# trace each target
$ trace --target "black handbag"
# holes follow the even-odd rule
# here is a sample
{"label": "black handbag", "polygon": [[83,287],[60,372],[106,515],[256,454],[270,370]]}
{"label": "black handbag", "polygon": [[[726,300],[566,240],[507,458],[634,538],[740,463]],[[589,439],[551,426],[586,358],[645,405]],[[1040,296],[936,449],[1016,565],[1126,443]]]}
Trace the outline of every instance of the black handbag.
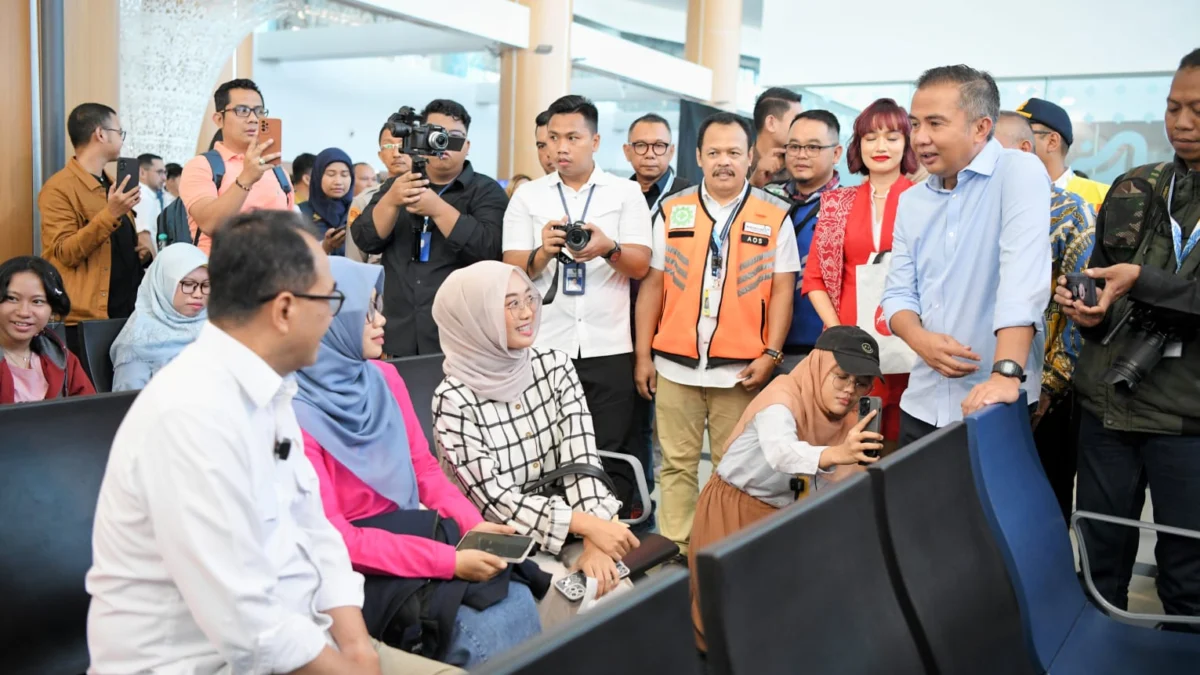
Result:
{"label": "black handbag", "polygon": [[522,491],[526,494],[533,494],[548,497],[565,497],[565,488],[560,481],[569,476],[587,476],[602,481],[614,496],[616,492],[615,485],[611,477],[602,469],[590,464],[582,463],[572,463],[545,473],[541,478],[525,485]]}

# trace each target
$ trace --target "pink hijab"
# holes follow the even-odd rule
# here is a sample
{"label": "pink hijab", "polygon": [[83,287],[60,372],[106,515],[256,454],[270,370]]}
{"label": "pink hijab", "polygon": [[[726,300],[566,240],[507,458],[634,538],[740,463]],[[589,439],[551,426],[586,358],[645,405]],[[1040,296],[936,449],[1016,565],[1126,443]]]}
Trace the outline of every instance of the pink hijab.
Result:
{"label": "pink hijab", "polygon": [[[532,293],[541,296],[525,273],[517,267],[496,261],[482,261],[451,273],[440,287],[435,297],[432,310],[433,317],[438,326],[440,345],[445,356],[443,368],[445,375],[459,380],[482,398],[507,403],[517,402],[524,391],[534,384],[530,349],[509,349],[507,342],[505,298],[512,275],[517,274]],[[533,319],[535,340],[540,323],[540,308]]]}

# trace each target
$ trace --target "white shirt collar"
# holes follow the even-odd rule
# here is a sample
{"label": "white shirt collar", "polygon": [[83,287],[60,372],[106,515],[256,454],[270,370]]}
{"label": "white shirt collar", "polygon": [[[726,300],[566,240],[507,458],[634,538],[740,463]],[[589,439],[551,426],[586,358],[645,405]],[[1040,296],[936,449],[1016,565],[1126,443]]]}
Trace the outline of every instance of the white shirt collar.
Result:
{"label": "white shirt collar", "polygon": [[1063,174],[1053,182],[1053,184],[1063,190],[1066,190],[1067,185],[1075,176],[1075,174],[1071,168],[1067,167]]}
{"label": "white shirt collar", "polygon": [[255,405],[261,408],[271,403],[275,397],[281,393],[286,394],[289,382],[294,394],[295,382],[280,375],[256,353],[221,329],[206,321],[195,343],[211,354],[211,362],[214,366],[227,369]]}
{"label": "white shirt collar", "polygon": [[[610,183],[612,176],[596,165],[588,179],[581,187],[579,191],[582,191],[592,185],[604,185]],[[550,185],[555,185],[563,183],[560,174],[556,171],[548,176]]]}
{"label": "white shirt collar", "polygon": [[730,208],[732,206],[737,204],[747,193],[748,180],[744,182],[741,190],[736,198],[728,204],[724,205],[719,204],[716,198],[711,195],[707,189],[707,182],[702,180],[701,195],[710,211],[716,211]]}

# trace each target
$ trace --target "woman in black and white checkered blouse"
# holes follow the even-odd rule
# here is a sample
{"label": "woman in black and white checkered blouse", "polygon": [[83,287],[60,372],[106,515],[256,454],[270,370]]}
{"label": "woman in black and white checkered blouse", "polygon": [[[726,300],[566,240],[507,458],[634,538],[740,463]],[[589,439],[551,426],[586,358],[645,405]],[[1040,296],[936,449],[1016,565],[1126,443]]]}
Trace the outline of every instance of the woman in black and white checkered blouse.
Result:
{"label": "woman in black and white checkered blouse", "polygon": [[[589,476],[569,476],[563,479],[562,495],[526,494],[524,488],[556,468],[570,464],[587,464],[603,470],[595,445],[593,424],[580,382],[566,353],[532,348],[540,318],[541,297],[520,269],[490,260],[453,272],[439,290],[432,311],[438,326],[447,377],[434,393],[433,414],[437,445],[460,485],[488,520],[512,525],[518,533],[534,537],[544,552],[596,579],[600,595],[617,587],[619,580],[615,563],[637,545],[637,539],[615,518],[621,504],[602,481]],[[578,536],[583,542],[568,546],[570,535]]]}

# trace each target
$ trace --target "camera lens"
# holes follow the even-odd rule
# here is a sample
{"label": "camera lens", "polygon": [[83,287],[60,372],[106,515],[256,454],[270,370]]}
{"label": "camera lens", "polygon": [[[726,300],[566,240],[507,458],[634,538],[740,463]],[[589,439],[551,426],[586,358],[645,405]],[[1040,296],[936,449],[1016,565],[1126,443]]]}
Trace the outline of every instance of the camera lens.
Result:
{"label": "camera lens", "polygon": [[428,146],[433,150],[441,152],[446,150],[449,146],[449,137],[447,133],[443,131],[430,131],[427,138]]}
{"label": "camera lens", "polygon": [[1146,374],[1152,370],[1162,357],[1167,336],[1161,331],[1135,333],[1130,345],[1126,351],[1116,358],[1104,378],[1105,382],[1112,385],[1120,385],[1126,387],[1130,393],[1135,391]]}
{"label": "camera lens", "polygon": [[577,252],[583,250],[589,244],[591,237],[591,233],[577,224],[573,224],[566,230],[566,244],[569,249]]}

